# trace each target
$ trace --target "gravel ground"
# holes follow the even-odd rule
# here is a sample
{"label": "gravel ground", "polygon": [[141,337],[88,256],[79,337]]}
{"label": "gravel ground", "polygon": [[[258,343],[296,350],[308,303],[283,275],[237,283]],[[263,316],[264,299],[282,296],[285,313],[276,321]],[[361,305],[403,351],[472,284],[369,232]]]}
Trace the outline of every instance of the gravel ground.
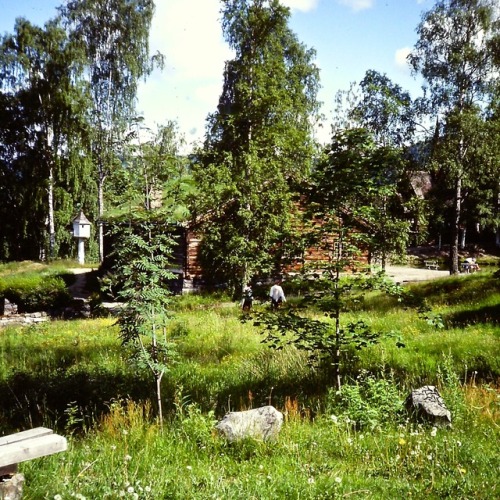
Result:
{"label": "gravel ground", "polygon": [[403,266],[387,266],[386,271],[387,275],[399,283],[407,282],[426,281],[446,277],[450,275],[448,270],[432,270],[420,268],[415,268]]}

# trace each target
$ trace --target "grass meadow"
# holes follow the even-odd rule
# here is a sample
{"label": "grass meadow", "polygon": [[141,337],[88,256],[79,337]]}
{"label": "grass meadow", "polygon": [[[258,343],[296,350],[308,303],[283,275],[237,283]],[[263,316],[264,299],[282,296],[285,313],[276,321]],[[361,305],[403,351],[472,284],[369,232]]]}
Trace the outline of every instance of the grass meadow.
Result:
{"label": "grass meadow", "polygon": [[[175,304],[169,332],[177,347],[177,357],[162,382],[166,418],[161,426],[156,417],[154,382],[150,374],[129,364],[112,317],[67,321],[57,320],[32,326],[0,329],[0,435],[40,425],[51,427],[68,438],[69,451],[20,464],[20,470],[25,476],[25,499],[212,499],[363,499],[422,498],[487,499],[500,498],[498,445],[500,436],[500,279],[490,271],[411,286],[415,294],[424,296],[432,311],[425,317],[385,297],[372,293],[346,319],[363,319],[375,329],[401,337],[407,347],[399,349],[391,337],[361,351],[346,352],[342,374],[344,385],[340,394],[334,387],[332,371],[328,366],[311,368],[303,352],[290,347],[276,352],[263,344],[260,332],[251,322],[241,323],[239,305],[208,297],[181,297]],[[277,441],[265,443],[251,440],[230,444],[215,434],[212,427],[226,412],[258,407],[270,403],[284,413],[285,421]],[[452,414],[452,427],[438,427],[411,421],[402,408],[410,389],[426,384],[437,386]]]}

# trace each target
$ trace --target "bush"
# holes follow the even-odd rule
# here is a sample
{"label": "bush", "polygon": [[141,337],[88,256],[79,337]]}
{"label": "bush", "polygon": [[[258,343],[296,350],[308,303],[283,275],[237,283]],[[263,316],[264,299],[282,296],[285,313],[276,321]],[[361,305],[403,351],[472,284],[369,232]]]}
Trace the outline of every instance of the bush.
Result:
{"label": "bush", "polygon": [[16,304],[20,313],[28,312],[46,311],[63,308],[70,302],[71,297],[67,289],[66,284],[61,274],[20,273],[15,275],[4,277],[0,280],[0,296]]}
{"label": "bush", "polygon": [[373,375],[363,376],[354,384],[343,385],[340,391],[330,389],[327,401],[327,411],[334,415],[336,419],[341,418],[352,424],[357,428],[368,428],[372,430],[387,422],[393,422],[397,419],[403,408],[403,400],[400,395],[396,384],[393,380],[377,379]]}

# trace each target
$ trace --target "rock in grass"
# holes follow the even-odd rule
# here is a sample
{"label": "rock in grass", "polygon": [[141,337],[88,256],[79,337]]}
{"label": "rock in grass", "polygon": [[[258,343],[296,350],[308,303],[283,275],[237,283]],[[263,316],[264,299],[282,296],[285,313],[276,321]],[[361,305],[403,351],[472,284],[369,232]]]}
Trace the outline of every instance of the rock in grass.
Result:
{"label": "rock in grass", "polygon": [[0,477],[0,499],[5,500],[21,500],[23,495],[23,487],[25,479],[23,474],[17,473],[15,475],[9,476]]}
{"label": "rock in grass", "polygon": [[419,420],[431,422],[444,425],[451,425],[451,414],[435,386],[424,386],[418,389],[413,390],[407,398],[405,405],[408,411]]}
{"label": "rock in grass", "polygon": [[277,410],[272,406],[265,406],[260,408],[245,411],[228,413],[215,427],[219,433],[231,442],[247,438],[252,438],[265,441],[275,439],[279,433],[283,422],[283,414]]}

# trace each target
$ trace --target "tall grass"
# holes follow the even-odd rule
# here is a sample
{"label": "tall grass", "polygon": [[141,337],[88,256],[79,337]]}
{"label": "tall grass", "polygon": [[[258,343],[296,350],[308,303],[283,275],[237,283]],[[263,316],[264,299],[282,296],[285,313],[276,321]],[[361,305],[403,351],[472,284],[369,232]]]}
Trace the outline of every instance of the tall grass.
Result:
{"label": "tall grass", "polygon": [[[238,305],[196,297],[180,299],[168,331],[177,344],[178,359],[163,381],[167,421],[161,428],[156,420],[156,408],[152,406],[154,385],[148,374],[128,364],[113,318],[71,321],[53,321],[42,325],[0,329],[0,391],[4,395],[0,409],[0,434],[39,425],[52,427],[70,438],[68,452],[20,464],[26,478],[25,499],[65,498],[195,498],[374,498],[499,498],[497,474],[500,406],[499,388],[499,330],[496,318],[476,313],[500,304],[497,280],[478,276],[415,286],[432,307],[433,321],[376,295],[367,297],[363,306],[346,320],[362,318],[378,330],[400,336],[407,347],[398,350],[392,337],[360,352],[351,352],[344,368],[345,391],[334,392],[328,367],[310,367],[303,352],[293,348],[273,352],[261,343],[261,334],[251,323],[241,323]],[[229,444],[213,432],[214,424],[225,412],[256,407],[271,403],[286,415],[284,425],[277,442],[263,443],[252,440]],[[410,421],[401,406],[410,389],[423,384],[437,385],[452,413],[453,428],[435,428]]]}
{"label": "tall grass", "polygon": [[[171,419],[163,431],[150,419],[150,406],[126,401],[113,403],[108,414],[81,438],[70,438],[70,448],[66,453],[26,463],[22,468],[27,480],[26,498],[111,498],[187,498],[191,499],[224,498],[315,499],[349,497],[378,499],[411,497],[418,498],[464,498],[490,499],[498,497],[496,443],[500,434],[494,425],[483,423],[480,410],[471,409],[467,422],[471,427],[450,429],[426,427],[403,422],[398,425],[386,423],[376,430],[353,427],[348,414],[324,415],[311,421],[302,417],[292,402],[288,404],[285,423],[278,441],[269,443],[251,441],[229,444],[212,432],[214,422],[213,415],[200,412],[195,405],[181,408]],[[484,404],[483,392],[468,388],[468,393],[474,393],[476,403]]]}

